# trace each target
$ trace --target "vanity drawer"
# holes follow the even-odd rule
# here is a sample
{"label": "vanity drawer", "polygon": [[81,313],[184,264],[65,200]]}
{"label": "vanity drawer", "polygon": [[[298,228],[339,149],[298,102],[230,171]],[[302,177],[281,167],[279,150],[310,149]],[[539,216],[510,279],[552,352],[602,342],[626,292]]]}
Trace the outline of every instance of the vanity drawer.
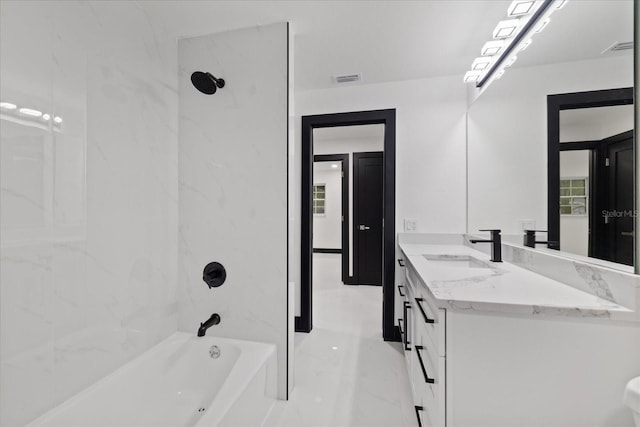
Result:
{"label": "vanity drawer", "polygon": [[414,404],[417,408],[416,412],[416,416],[418,419],[419,425],[423,427],[431,427],[437,424],[437,415],[435,412],[438,408],[433,405],[433,400],[428,396],[428,392],[424,388],[418,387],[417,390],[417,395],[414,396]]}
{"label": "vanity drawer", "polygon": [[416,296],[424,298],[426,300],[426,304],[422,304],[426,314],[430,320],[434,320],[434,323],[438,321],[439,313],[437,306],[430,296],[426,285],[422,281],[415,270],[410,265],[406,270],[406,278],[405,282],[413,288]]}
{"label": "vanity drawer", "polygon": [[433,345],[428,338],[423,335],[419,335],[415,340],[413,350],[415,352],[414,369],[415,380],[420,384],[430,388],[435,395],[436,391],[435,385],[438,385],[444,378],[444,371],[440,371],[439,359],[441,359]]}
{"label": "vanity drawer", "polygon": [[[425,356],[426,351],[418,345],[414,350],[415,355],[413,359],[414,372],[412,377],[415,396],[421,404],[430,421],[430,426],[444,426],[445,402],[446,397],[445,392],[445,367],[446,359],[442,357],[436,356],[435,363]],[[421,354],[423,364],[430,379],[433,379],[433,383],[426,383],[418,355]]]}
{"label": "vanity drawer", "polygon": [[429,319],[432,319],[436,324],[439,319],[439,311],[437,306],[426,286],[413,274],[409,274],[408,280],[413,283],[416,288],[415,294],[425,300],[422,306],[425,312]]}
{"label": "vanity drawer", "polygon": [[442,309],[438,316],[439,320],[432,323],[426,323],[420,308],[425,306],[425,300],[420,297],[414,297],[414,326],[417,331],[427,338],[430,344],[429,345],[430,350],[439,356],[443,357],[446,356],[445,333],[446,314]]}
{"label": "vanity drawer", "polygon": [[421,408],[419,412],[421,425],[424,427],[445,427],[444,418],[443,414],[444,402],[440,399],[434,399],[429,390],[423,387],[418,393],[418,394],[413,403]]}
{"label": "vanity drawer", "polygon": [[[438,309],[426,290],[421,283],[411,295],[413,307],[413,319],[416,330],[427,336],[431,343],[430,348],[434,348],[437,355],[442,356],[446,356],[445,337],[445,333],[446,313],[444,309]],[[407,277],[407,282],[411,281],[411,277]]]}
{"label": "vanity drawer", "polygon": [[437,360],[439,356],[437,346],[433,343],[428,335],[424,333],[424,328],[416,327],[416,331],[414,339],[414,346],[421,346],[420,353],[423,360],[426,360],[429,364],[433,365]]}

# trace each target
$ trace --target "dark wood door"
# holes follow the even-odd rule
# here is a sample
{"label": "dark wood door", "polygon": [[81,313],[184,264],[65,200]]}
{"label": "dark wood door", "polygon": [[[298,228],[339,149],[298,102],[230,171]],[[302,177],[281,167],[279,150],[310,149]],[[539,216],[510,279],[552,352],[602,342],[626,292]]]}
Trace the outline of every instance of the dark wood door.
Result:
{"label": "dark wood door", "polygon": [[608,156],[609,161],[608,172],[608,209],[609,213],[606,223],[605,228],[610,250],[609,255],[611,261],[629,265],[633,265],[634,238],[634,193],[633,172],[634,168],[633,141],[632,132],[626,132],[616,141],[608,141]]}
{"label": "dark wood door", "polygon": [[360,284],[382,285],[383,223],[383,152],[370,152],[368,153],[354,153],[354,196],[353,200],[354,208],[354,242],[353,273],[355,283]]}

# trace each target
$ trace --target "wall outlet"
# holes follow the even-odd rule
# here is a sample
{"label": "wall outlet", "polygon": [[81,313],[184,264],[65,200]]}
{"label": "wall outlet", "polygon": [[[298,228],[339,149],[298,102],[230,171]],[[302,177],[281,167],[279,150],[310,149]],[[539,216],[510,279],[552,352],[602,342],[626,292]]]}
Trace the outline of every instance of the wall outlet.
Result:
{"label": "wall outlet", "polygon": [[523,233],[526,230],[535,230],[536,228],[536,221],[532,219],[523,219],[525,220],[520,220],[518,221],[520,228],[520,229]]}
{"label": "wall outlet", "polygon": [[417,229],[417,219],[405,219],[404,222],[404,230],[405,232],[409,232],[416,231]]}

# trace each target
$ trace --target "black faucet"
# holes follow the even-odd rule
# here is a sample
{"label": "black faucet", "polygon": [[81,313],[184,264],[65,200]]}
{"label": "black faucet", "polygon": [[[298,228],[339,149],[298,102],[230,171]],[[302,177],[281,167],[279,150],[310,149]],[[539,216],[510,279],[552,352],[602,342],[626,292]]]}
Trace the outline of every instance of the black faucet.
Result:
{"label": "black faucet", "polygon": [[549,248],[554,248],[557,242],[549,241],[536,241],[535,233],[538,232],[548,233],[544,230],[525,230],[524,239],[523,245],[534,249],[536,244],[547,244]]}
{"label": "black faucet", "polygon": [[213,314],[212,314],[210,318],[203,323],[200,324],[197,335],[198,337],[202,337],[206,335],[206,330],[212,326],[215,325],[219,324],[221,319],[220,318],[219,314],[215,313]]}
{"label": "black faucet", "polygon": [[469,241],[472,243],[481,243],[485,242],[488,243],[492,243],[491,256],[491,262],[502,262],[501,253],[501,240],[500,229],[491,229],[489,230],[478,230],[483,232],[487,231],[491,233],[491,239],[473,239]]}
{"label": "black faucet", "polygon": [[525,234],[524,235],[524,246],[535,248],[536,243],[537,244],[544,244],[549,242],[543,241],[536,241],[536,232],[547,232],[543,230],[524,230]]}

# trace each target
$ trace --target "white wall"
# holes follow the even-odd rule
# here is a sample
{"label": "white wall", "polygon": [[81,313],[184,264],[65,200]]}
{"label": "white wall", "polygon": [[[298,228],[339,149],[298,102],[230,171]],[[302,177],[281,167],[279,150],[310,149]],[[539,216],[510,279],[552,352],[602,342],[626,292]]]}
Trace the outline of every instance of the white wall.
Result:
{"label": "white wall", "polygon": [[607,138],[634,129],[634,105],[619,105],[615,106],[581,109],[564,110],[560,111],[560,142],[599,140]]}
{"label": "white wall", "polygon": [[[588,256],[589,228],[589,215],[560,215],[560,250],[579,255]],[[587,177],[588,184],[590,158],[588,150],[578,150],[574,151],[560,151],[560,179],[582,177]],[[586,191],[590,193],[590,188]]]}
{"label": "white wall", "polygon": [[607,59],[556,64],[534,67],[509,69],[502,78],[491,85],[469,109],[468,118],[468,171],[469,177],[468,192],[469,232],[484,228],[500,227],[505,234],[522,234],[518,220],[535,219],[537,229],[547,229],[547,142],[546,109],[547,95],[553,94],[633,86],[633,68],[627,55]]}
{"label": "white wall", "polygon": [[[314,164],[314,185],[325,184],[325,214],[314,214],[313,221],[313,248],[336,249],[342,249],[342,168],[323,170],[317,170],[318,163]],[[329,162],[320,162],[323,163],[331,163]]]}
{"label": "white wall", "polygon": [[134,3],[108,2],[4,2],[0,2],[0,100],[54,114],[64,119],[60,128],[0,111],[2,229],[1,233],[0,342],[0,424],[6,426],[24,425],[173,333],[177,327],[177,75],[176,43],[163,37]]}
{"label": "white wall", "polygon": [[[300,129],[300,116],[305,115],[396,108],[396,231],[401,231],[404,218],[416,218],[418,222],[418,232],[444,232],[461,233],[465,231],[466,221],[466,181],[465,136],[466,89],[458,76],[368,85],[353,85],[343,88],[300,92],[296,94],[296,127]],[[296,314],[299,314],[299,297],[296,297]],[[297,290],[299,290],[299,271],[297,271]]]}
{"label": "white wall", "polygon": [[[193,333],[213,312],[221,314],[221,323],[208,330],[208,335],[275,343],[277,347],[279,398],[287,398],[288,273],[287,269],[288,243],[288,93],[288,25],[283,23],[179,40],[180,157],[179,251],[179,329]],[[207,71],[226,80],[226,86],[210,96],[198,92],[189,81],[193,71]],[[227,283],[210,291],[202,280],[202,269],[211,261],[221,262],[227,270]]]}

